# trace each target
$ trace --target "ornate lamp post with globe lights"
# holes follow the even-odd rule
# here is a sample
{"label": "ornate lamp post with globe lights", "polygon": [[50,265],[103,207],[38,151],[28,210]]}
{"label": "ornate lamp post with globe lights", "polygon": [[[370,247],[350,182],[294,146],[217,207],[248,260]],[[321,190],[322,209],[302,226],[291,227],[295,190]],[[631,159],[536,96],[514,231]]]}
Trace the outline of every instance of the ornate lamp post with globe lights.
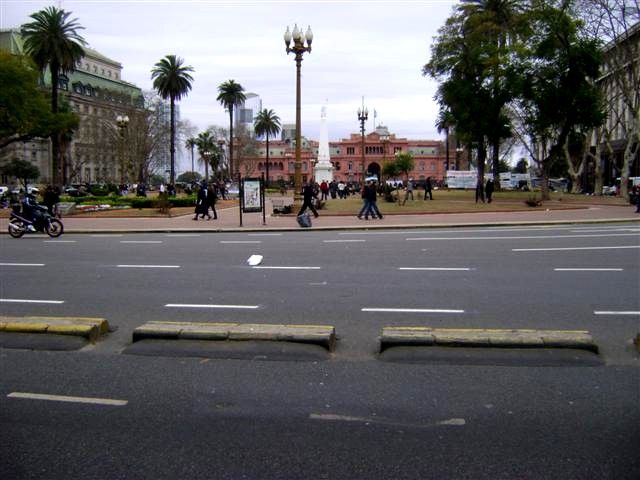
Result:
{"label": "ornate lamp post with globe lights", "polygon": [[118,129],[120,134],[121,154],[121,183],[124,184],[128,180],[126,177],[126,157],[125,153],[126,147],[125,142],[125,138],[128,126],[130,120],[127,115],[117,115],[116,120],[116,125]]}
{"label": "ornate lamp post with globe lights", "polygon": [[358,119],[360,123],[361,139],[362,146],[361,144],[362,165],[361,169],[362,175],[362,181],[364,181],[365,171],[365,162],[366,164],[365,155],[365,123],[368,119],[368,109],[363,105],[362,109],[358,108]]}
{"label": "ornate lamp post with globe lights", "polygon": [[[290,31],[288,25],[284,35],[287,55],[292,52],[295,54],[296,70],[296,138],[295,151],[294,180],[295,196],[296,200],[300,200],[302,187],[301,180],[301,63],[305,52],[311,52],[311,46],[313,38],[313,34],[309,26],[304,36],[302,30],[298,28],[296,23],[292,32]],[[290,46],[293,38],[293,47]]]}

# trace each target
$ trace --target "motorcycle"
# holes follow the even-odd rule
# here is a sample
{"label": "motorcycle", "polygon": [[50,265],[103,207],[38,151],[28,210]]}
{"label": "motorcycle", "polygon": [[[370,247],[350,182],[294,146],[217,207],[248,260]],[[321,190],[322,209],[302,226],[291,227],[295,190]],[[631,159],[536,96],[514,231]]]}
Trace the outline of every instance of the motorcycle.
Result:
{"label": "motorcycle", "polygon": [[26,233],[32,233],[39,232],[46,233],[53,238],[57,238],[63,233],[64,229],[62,222],[58,219],[53,217],[46,208],[38,205],[33,208],[39,210],[34,221],[29,220],[21,215],[19,207],[14,207],[10,216],[8,227],[8,233],[14,238],[20,238]]}

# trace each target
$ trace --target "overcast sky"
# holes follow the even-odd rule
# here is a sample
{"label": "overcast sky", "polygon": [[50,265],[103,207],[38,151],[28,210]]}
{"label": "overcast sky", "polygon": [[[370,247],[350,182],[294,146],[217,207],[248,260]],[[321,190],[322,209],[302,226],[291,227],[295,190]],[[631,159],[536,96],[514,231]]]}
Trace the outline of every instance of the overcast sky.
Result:
{"label": "overcast sky", "polygon": [[457,2],[452,0],[335,1],[258,1],[98,0],[54,1],[0,0],[0,28],[17,28],[30,20],[29,15],[49,5],[62,6],[85,28],[80,32],[92,48],[123,65],[122,78],[145,90],[152,90],[150,72],[156,62],[168,54],[176,54],[195,69],[193,89],[180,103],[182,120],[189,120],[200,131],[211,125],[228,126],[228,115],[216,100],[218,85],[230,78],[241,84],[247,92],[255,92],[262,98],[263,108],[273,109],[284,123],[295,123],[295,64],[293,54],[286,54],[283,36],[285,29],[295,23],[305,29],[310,25],[314,34],[312,53],[304,55],[302,66],[302,133],[309,138],[318,140],[321,106],[327,101],[329,138],[335,141],[360,131],[356,112],[363,102],[370,112],[366,132],[374,130],[373,111],[377,112],[376,125],[383,124],[398,136],[413,139],[442,139],[434,126],[438,108],[433,98],[436,88],[435,81],[421,75],[422,66],[428,62],[432,40]]}

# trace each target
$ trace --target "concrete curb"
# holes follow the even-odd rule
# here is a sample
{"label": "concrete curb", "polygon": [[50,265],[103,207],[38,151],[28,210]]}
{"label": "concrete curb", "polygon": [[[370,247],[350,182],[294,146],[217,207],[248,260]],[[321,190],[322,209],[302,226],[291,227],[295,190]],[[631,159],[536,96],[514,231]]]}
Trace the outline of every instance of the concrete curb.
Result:
{"label": "concrete curb", "polygon": [[91,317],[50,317],[42,316],[14,317],[0,316],[0,332],[35,333],[42,333],[68,335],[85,337],[92,343],[96,342],[100,336],[106,334],[109,330],[108,322],[104,319]]}
{"label": "concrete curb", "polygon": [[299,343],[317,344],[322,346],[331,352],[335,349],[336,337],[334,327],[321,325],[285,325],[263,324],[213,323],[185,322],[172,322],[150,321],[135,329],[133,333],[133,342],[145,339],[178,339],[224,341],[285,341]]}
{"label": "concrete curb", "polygon": [[[121,227],[103,228],[95,227],[65,228],[65,234],[121,234],[125,233],[134,234],[165,233],[229,233],[286,232],[331,231],[405,230],[426,229],[442,229],[488,227],[533,226],[537,227],[563,225],[584,225],[610,223],[638,223],[638,218],[575,219],[536,221],[519,220],[466,222],[403,224],[386,225],[372,224],[362,224],[315,226],[303,230],[298,225],[282,226],[272,226],[266,225],[262,226],[193,228],[164,226],[140,228]],[[0,229],[0,234],[9,234],[5,229]]]}
{"label": "concrete curb", "polygon": [[380,352],[392,347],[401,346],[436,346],[459,347],[510,348],[568,348],[586,350],[598,353],[598,347],[588,331],[566,330],[510,329],[457,329],[422,327],[384,327],[380,341]]}

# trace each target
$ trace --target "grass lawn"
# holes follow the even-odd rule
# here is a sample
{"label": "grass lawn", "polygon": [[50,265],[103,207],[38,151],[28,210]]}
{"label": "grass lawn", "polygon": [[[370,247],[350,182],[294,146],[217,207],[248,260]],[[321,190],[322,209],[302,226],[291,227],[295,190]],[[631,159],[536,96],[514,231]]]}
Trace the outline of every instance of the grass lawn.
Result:
{"label": "grass lawn", "polygon": [[[404,206],[396,202],[392,203],[379,198],[377,204],[383,214],[417,214],[440,213],[457,213],[503,211],[515,211],[536,209],[559,209],[582,208],[594,205],[627,205],[625,200],[618,197],[602,196],[598,197],[592,196],[552,193],[551,200],[543,202],[540,207],[529,207],[525,202],[529,199],[535,197],[540,200],[540,194],[533,192],[519,192],[507,191],[494,193],[492,203],[475,203],[475,191],[449,190],[437,190],[433,192],[433,200],[423,200],[425,191],[414,191],[414,200],[408,200]],[[362,200],[358,197],[354,196],[344,200],[337,199],[327,201],[324,211],[330,214],[352,214],[358,211],[362,204]]]}

